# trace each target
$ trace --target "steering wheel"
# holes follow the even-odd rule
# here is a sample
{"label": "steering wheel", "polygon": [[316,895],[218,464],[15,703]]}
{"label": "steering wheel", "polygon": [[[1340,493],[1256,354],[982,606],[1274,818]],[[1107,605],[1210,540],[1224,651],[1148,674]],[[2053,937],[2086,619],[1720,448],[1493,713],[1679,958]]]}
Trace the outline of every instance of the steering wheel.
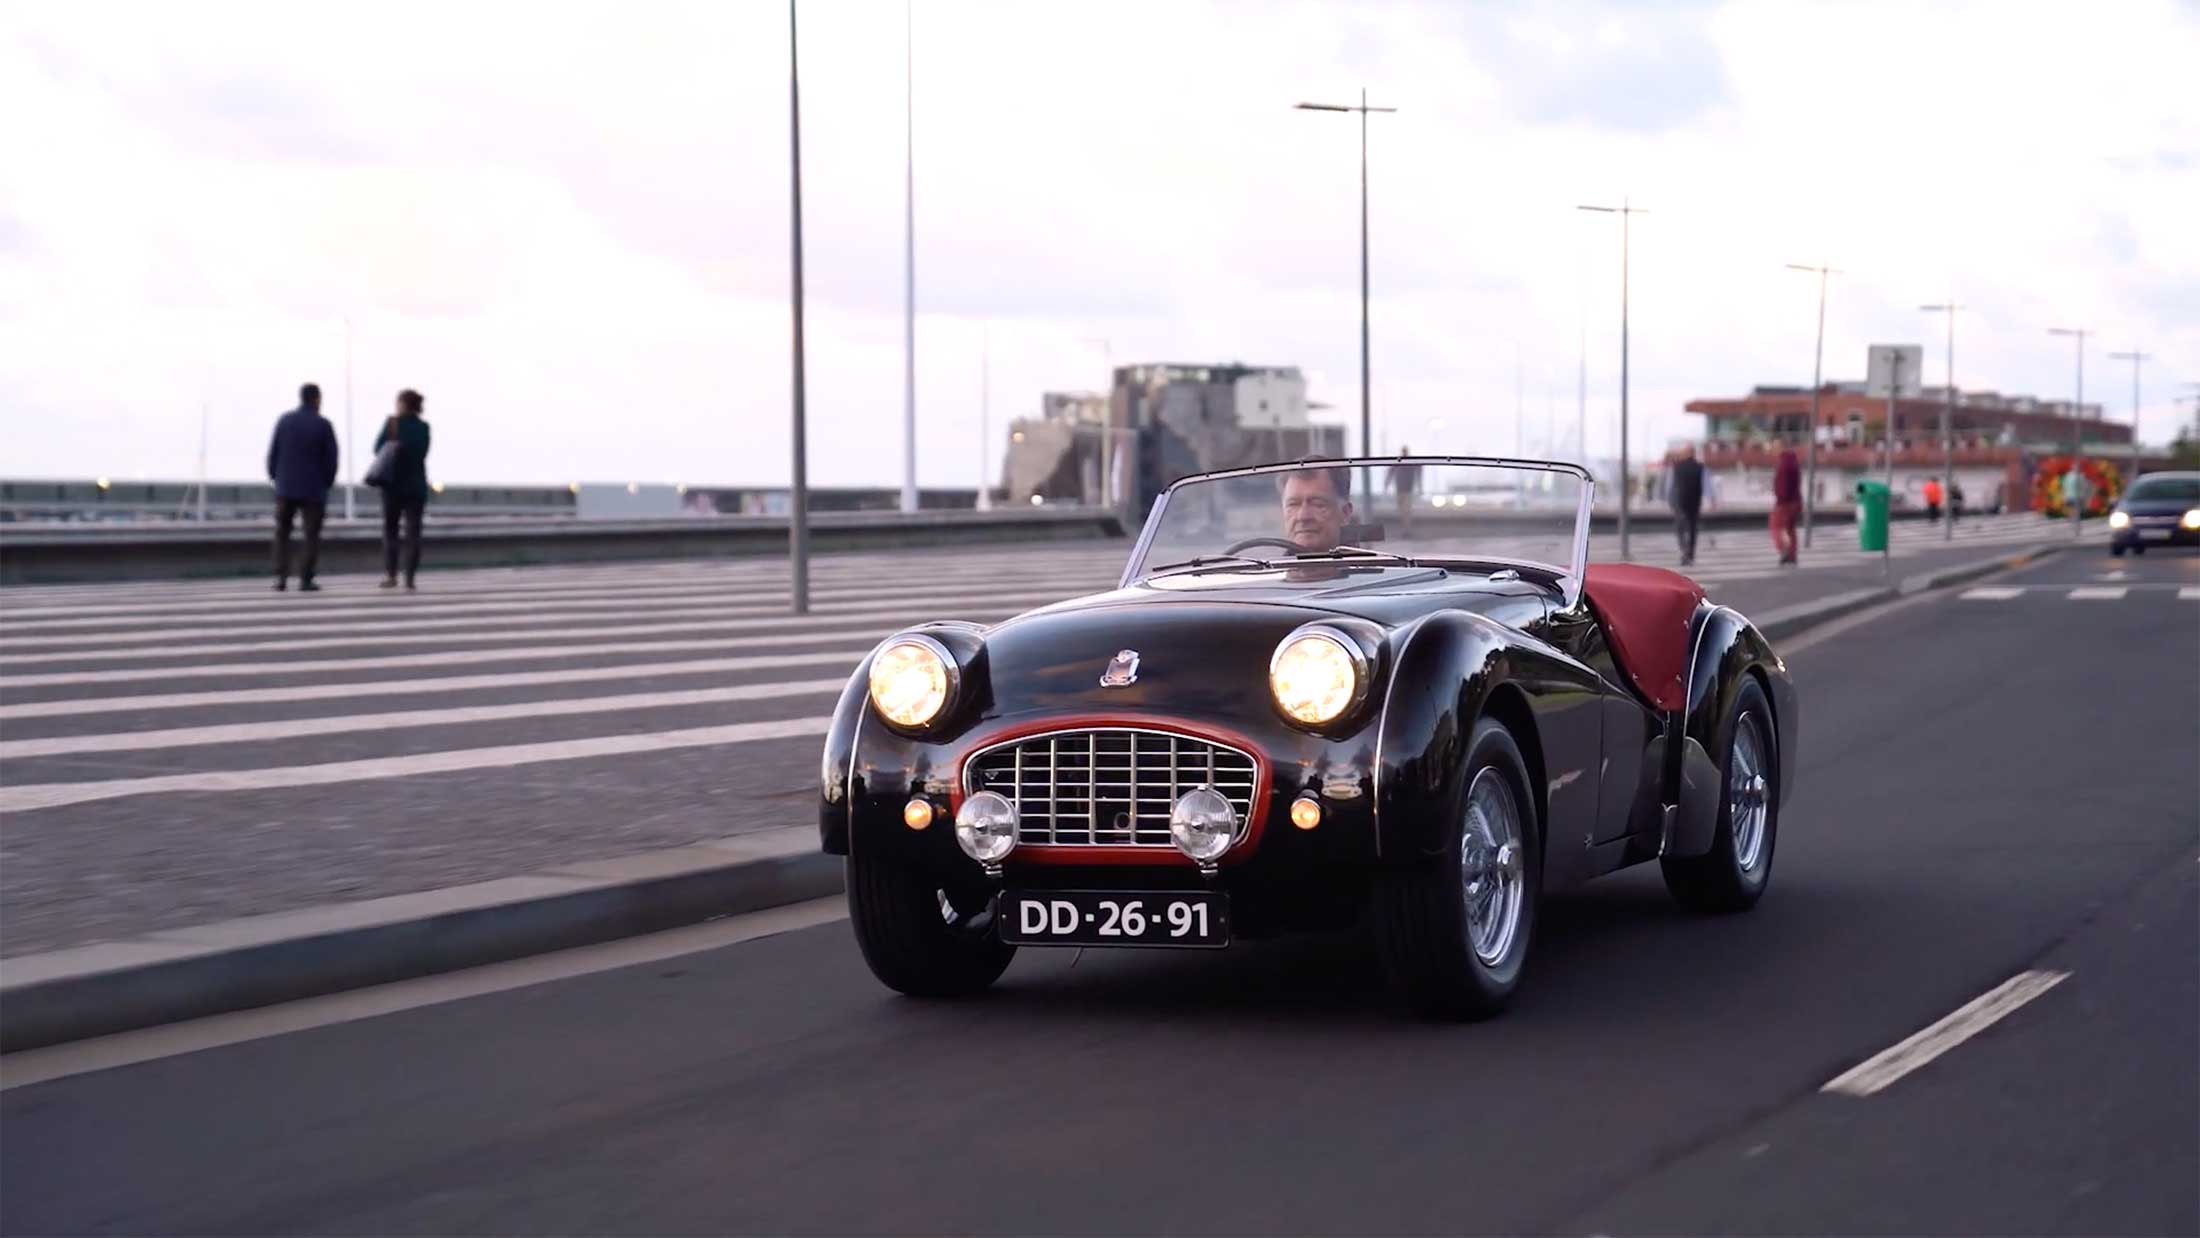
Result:
{"label": "steering wheel", "polygon": [[1224,553],[1230,555],[1237,555],[1248,549],[1265,546],[1295,552],[1303,548],[1296,543],[1284,538],[1267,536],[1259,536],[1242,540],[1228,547]]}

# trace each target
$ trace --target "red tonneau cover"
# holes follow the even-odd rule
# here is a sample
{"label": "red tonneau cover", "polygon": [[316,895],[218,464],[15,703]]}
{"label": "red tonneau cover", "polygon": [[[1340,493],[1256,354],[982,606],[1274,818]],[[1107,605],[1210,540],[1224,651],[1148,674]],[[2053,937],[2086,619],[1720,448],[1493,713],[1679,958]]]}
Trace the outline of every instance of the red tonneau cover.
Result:
{"label": "red tonneau cover", "polygon": [[1642,695],[1661,711],[1678,711],[1686,707],[1690,617],[1706,596],[1700,585],[1684,575],[1661,568],[1621,564],[1591,564],[1586,570],[1584,592],[1603,625],[1618,664]]}

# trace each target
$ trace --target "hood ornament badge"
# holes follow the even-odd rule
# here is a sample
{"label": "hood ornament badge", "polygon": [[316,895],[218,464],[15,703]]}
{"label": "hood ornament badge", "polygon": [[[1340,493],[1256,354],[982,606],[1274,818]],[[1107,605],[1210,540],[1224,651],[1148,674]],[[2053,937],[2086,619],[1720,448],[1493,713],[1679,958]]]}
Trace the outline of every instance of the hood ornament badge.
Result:
{"label": "hood ornament badge", "polygon": [[1139,652],[1129,649],[1125,649],[1118,652],[1107,666],[1099,680],[1100,686],[1104,688],[1117,688],[1129,686],[1136,682],[1140,659]]}

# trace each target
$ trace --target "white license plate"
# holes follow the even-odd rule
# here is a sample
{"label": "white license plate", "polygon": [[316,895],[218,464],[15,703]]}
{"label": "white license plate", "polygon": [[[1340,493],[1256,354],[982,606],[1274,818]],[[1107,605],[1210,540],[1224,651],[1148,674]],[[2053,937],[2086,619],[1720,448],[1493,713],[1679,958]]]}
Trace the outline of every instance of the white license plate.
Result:
{"label": "white license plate", "polygon": [[1146,947],[1220,947],[1229,944],[1228,896],[1222,892],[1008,891],[1001,893],[997,918],[1001,939],[1008,944]]}

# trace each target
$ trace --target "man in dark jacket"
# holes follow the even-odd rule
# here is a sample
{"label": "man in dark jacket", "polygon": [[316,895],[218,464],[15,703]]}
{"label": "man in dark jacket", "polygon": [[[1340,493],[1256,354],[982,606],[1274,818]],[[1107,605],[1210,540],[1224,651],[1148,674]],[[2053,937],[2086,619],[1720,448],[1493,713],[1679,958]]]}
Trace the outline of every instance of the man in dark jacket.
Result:
{"label": "man in dark jacket", "polygon": [[321,391],[316,384],[306,383],[300,390],[300,405],[277,420],[268,453],[267,472],[274,485],[277,502],[273,563],[276,590],[287,590],[290,564],[290,539],[293,525],[302,514],[304,526],[304,549],[299,575],[301,591],[318,591],[315,575],[328,494],[336,478],[339,465],[339,447],[331,423],[319,413]]}
{"label": "man in dark jacket", "polygon": [[385,424],[373,447],[379,455],[386,443],[396,443],[396,452],[389,473],[380,480],[384,525],[383,544],[386,575],[381,587],[394,588],[398,583],[402,549],[403,582],[406,589],[414,589],[420,560],[424,508],[431,491],[425,464],[431,441],[429,425],[423,418],[424,396],[410,388],[397,394],[396,412]]}
{"label": "man in dark jacket", "polygon": [[1671,466],[1670,487],[1670,501],[1674,516],[1682,566],[1693,565],[1704,490],[1704,465],[1697,459],[1692,444],[1682,444],[1679,459]]}

